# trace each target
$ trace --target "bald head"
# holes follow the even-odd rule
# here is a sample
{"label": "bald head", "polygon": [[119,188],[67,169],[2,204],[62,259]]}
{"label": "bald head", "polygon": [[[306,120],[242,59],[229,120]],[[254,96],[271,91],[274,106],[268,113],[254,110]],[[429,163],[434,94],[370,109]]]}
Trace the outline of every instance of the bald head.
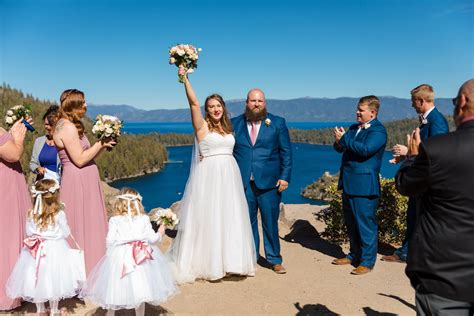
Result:
{"label": "bald head", "polygon": [[264,92],[260,89],[259,88],[255,88],[253,89],[252,89],[248,92],[247,97],[247,102],[249,101],[250,97],[255,95],[256,94],[260,95],[265,101],[265,96]]}
{"label": "bald head", "polygon": [[259,121],[265,118],[267,114],[266,109],[266,104],[265,95],[261,89],[255,88],[249,91],[247,95],[246,105],[246,109],[245,114],[248,120],[253,121]]}
{"label": "bald head", "polygon": [[455,105],[454,114],[454,119],[456,126],[459,126],[463,121],[466,117],[474,116],[474,79],[470,79],[463,84],[460,88],[457,96],[454,100]]}
{"label": "bald head", "polygon": [[466,99],[466,101],[471,108],[474,106],[474,79],[472,79],[467,81],[461,86],[461,87],[459,91],[458,96],[463,95]]}

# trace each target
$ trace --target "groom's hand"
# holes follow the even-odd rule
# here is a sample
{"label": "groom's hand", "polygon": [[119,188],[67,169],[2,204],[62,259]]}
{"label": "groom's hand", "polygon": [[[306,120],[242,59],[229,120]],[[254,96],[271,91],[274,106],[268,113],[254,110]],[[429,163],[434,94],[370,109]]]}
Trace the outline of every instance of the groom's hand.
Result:
{"label": "groom's hand", "polygon": [[288,185],[288,182],[284,180],[281,180],[281,179],[277,181],[276,187],[278,187],[278,191],[281,192],[282,192],[287,189]]}

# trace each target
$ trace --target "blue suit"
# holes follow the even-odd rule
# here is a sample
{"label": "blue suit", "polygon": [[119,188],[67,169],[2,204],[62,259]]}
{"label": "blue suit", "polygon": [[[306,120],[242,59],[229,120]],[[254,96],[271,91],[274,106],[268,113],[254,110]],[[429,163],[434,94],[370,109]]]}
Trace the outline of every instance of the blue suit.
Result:
{"label": "blue suit", "polygon": [[340,171],[338,189],[343,190],[343,209],[345,221],[350,241],[350,251],[347,257],[354,262],[360,262],[360,265],[371,268],[375,265],[377,250],[377,224],[375,216],[380,194],[379,174],[387,139],[387,134],[385,128],[376,118],[370,122],[370,127],[364,128],[357,133],[359,128],[357,124],[352,125],[339,142],[334,144],[335,150],[343,154]]}
{"label": "blue suit", "polygon": [[[420,137],[422,142],[433,136],[448,133],[449,129],[448,123],[442,113],[438,111],[436,107],[427,115],[426,120],[426,124],[421,123],[419,127],[420,129]],[[401,247],[394,252],[399,256],[401,260],[407,261],[408,245],[414,230],[416,221],[416,198],[409,198],[407,209],[407,227],[404,239]]]}
{"label": "blue suit", "polygon": [[257,254],[259,258],[259,240],[257,215],[259,208],[261,213],[265,254],[267,261],[274,265],[282,263],[278,231],[279,205],[281,201],[281,195],[278,191],[276,185],[279,178],[290,183],[292,160],[291,144],[288,130],[284,119],[269,113],[267,117],[267,124],[262,120],[255,144],[252,146],[245,116],[241,115],[232,119],[235,138],[234,156],[239,166],[249,208],[249,212]]}

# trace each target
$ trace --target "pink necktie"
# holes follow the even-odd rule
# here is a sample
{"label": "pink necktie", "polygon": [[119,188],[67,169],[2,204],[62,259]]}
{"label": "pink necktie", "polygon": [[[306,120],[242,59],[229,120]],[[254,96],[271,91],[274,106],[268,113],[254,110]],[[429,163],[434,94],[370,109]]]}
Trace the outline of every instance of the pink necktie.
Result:
{"label": "pink necktie", "polygon": [[257,134],[256,123],[252,121],[251,124],[252,125],[250,135],[251,141],[253,146],[254,145],[255,145],[256,140],[257,136]]}

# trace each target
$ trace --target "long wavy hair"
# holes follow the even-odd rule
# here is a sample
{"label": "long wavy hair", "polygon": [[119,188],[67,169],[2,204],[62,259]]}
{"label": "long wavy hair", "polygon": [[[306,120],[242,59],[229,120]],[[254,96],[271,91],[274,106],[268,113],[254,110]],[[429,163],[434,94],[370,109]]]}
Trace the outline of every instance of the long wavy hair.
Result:
{"label": "long wavy hair", "polygon": [[[123,215],[127,215],[128,213],[128,204],[129,202],[125,199],[116,198],[116,199],[113,205],[113,214],[116,216]],[[137,199],[138,208],[138,210],[134,201],[130,201],[131,216],[135,216],[145,214],[144,208],[141,201]],[[125,187],[120,190],[119,195],[129,194],[138,196],[139,194],[135,189]]]}
{"label": "long wavy hair", "polygon": [[85,97],[83,92],[79,90],[75,89],[70,89],[63,91],[60,97],[60,107],[58,113],[58,119],[56,122],[61,118],[67,119],[73,123],[76,127],[80,138],[84,137],[84,126],[81,120],[85,113],[84,105],[85,103]]}
{"label": "long wavy hair", "polygon": [[[207,122],[209,130],[210,131],[221,133],[222,130],[226,134],[232,133],[233,129],[225,103],[222,97],[218,94],[212,94],[206,98],[205,103],[205,121]],[[221,104],[223,109],[223,113],[221,118],[219,122],[215,122],[211,117],[208,111],[208,101],[212,100],[212,99],[216,100]]]}
{"label": "long wavy hair", "polygon": [[[57,190],[53,193],[49,192],[44,193],[41,195],[42,203],[42,207],[41,214],[37,213],[35,215],[32,208],[29,212],[29,217],[32,218],[39,230],[43,231],[47,229],[49,225],[55,225],[55,217],[58,213],[63,208],[62,204],[59,199],[59,190]],[[37,191],[47,191],[56,184],[55,180],[48,179],[44,179],[36,182],[34,186]],[[33,204],[35,204],[35,198],[33,198]]]}

